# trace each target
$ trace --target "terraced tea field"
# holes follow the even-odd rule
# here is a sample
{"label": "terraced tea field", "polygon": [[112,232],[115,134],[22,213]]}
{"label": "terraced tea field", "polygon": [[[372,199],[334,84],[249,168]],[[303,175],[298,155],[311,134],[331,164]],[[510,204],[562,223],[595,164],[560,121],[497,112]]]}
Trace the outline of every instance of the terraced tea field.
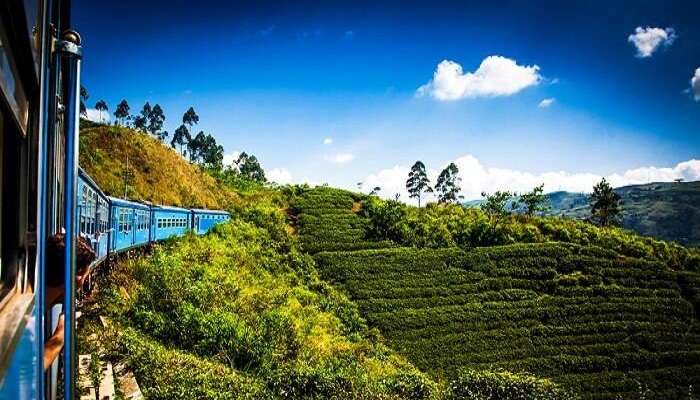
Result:
{"label": "terraced tea field", "polygon": [[314,253],[324,250],[351,250],[389,247],[391,243],[369,241],[365,239],[365,226],[367,222],[353,211],[359,206],[359,199],[348,191],[326,187],[318,187],[306,193],[296,202],[295,207],[297,211],[298,227],[301,233],[300,238],[304,250],[310,253]]}
{"label": "terraced tea field", "polygon": [[358,305],[370,325],[379,328],[389,345],[403,354],[418,367],[437,378],[452,378],[460,368],[522,370],[551,379],[589,398],[636,398],[648,389],[647,398],[687,398],[690,384],[696,389],[700,383],[700,329],[693,304],[698,304],[699,277],[697,273],[668,271],[662,264],[637,259],[618,257],[613,253],[595,248],[567,244],[549,243],[482,248],[467,253],[456,249],[409,249],[403,248],[317,253],[316,257],[322,276],[344,288]]}

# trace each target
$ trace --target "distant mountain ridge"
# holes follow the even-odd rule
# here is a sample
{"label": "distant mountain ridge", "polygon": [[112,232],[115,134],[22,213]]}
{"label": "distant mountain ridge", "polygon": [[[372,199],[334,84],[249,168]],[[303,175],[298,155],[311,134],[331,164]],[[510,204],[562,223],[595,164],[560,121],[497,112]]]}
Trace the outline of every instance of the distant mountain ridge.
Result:
{"label": "distant mountain ridge", "polygon": [[[623,203],[623,227],[643,235],[665,240],[671,240],[687,246],[700,246],[700,181],[692,182],[656,182],[647,184],[619,187],[614,190],[621,196]],[[578,219],[585,219],[590,215],[589,194],[558,191],[547,194],[550,201],[548,214]],[[475,208],[481,204],[481,200],[473,200],[464,204]]]}

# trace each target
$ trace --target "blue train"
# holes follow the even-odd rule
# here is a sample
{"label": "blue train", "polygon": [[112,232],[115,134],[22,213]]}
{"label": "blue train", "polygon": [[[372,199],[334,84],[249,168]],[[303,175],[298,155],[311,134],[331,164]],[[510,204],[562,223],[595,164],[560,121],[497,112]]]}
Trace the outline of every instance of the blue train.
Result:
{"label": "blue train", "polygon": [[[2,188],[0,195],[0,400],[78,398],[75,387],[77,370],[75,346],[77,296],[76,261],[78,238],[83,236],[98,256],[90,267],[94,270],[115,254],[172,237],[184,235],[189,229],[201,235],[231,217],[224,211],[179,208],[134,202],[105,195],[90,177],[78,167],[79,101],[82,51],[80,35],[71,29],[71,0],[1,0],[0,5],[0,181]],[[60,314],[64,314],[63,348],[61,356],[45,368],[43,364],[45,344],[56,328]],[[48,259],[48,240],[65,231],[63,257]],[[54,304],[56,293],[49,283],[49,265],[55,265],[62,265],[59,304]]]}
{"label": "blue train", "polygon": [[83,170],[79,168],[77,213],[80,234],[90,242],[97,256],[95,264],[99,264],[112,253],[116,253],[145,245],[150,243],[184,235],[187,230],[191,230],[198,234],[205,234],[217,224],[230,220],[230,214],[225,211],[201,209],[190,209],[141,203],[122,199],[105,195],[95,183]]}

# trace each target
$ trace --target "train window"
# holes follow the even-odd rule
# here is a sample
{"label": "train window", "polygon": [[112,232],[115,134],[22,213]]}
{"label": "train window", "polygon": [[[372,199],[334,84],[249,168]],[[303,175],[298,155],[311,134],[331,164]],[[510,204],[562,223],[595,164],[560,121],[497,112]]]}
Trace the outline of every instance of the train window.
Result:
{"label": "train window", "polygon": [[28,121],[28,104],[26,96],[20,81],[18,71],[15,63],[11,56],[7,43],[9,43],[4,27],[0,24],[0,88],[14,116],[19,124],[23,134],[26,133]]}

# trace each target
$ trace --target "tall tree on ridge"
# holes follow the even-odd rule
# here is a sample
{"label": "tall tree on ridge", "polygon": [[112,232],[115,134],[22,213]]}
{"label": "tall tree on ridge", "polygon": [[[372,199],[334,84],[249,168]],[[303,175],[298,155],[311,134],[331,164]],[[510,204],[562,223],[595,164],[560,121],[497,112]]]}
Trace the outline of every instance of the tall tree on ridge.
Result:
{"label": "tall tree on ridge", "polygon": [[427,176],[425,164],[420,161],[416,161],[409,172],[407,181],[406,182],[406,187],[410,198],[417,198],[419,209],[421,206],[421,197],[423,193],[432,193],[433,191],[430,185],[430,182]]}
{"label": "tall tree on ridge", "polygon": [[591,219],[596,223],[602,226],[619,225],[621,221],[622,205],[621,197],[616,193],[604,177],[599,183],[594,186],[591,198]]}
{"label": "tall tree on ridge", "polygon": [[148,120],[148,125],[147,130],[153,135],[157,137],[162,141],[167,137],[167,132],[161,132],[162,127],[165,120],[165,116],[163,111],[159,104],[156,104],[149,115]]}
{"label": "tall tree on ridge", "polygon": [[458,198],[461,198],[458,193],[462,190],[458,185],[461,180],[458,176],[459,171],[457,166],[453,163],[451,163],[439,174],[435,188],[438,193],[438,201],[441,203],[449,203],[456,202]]}
{"label": "tall tree on ridge", "polygon": [[535,213],[539,213],[543,212],[547,210],[548,197],[544,193],[544,182],[542,184],[536,187],[531,191],[520,196],[519,201],[525,208],[525,214],[532,217]]}
{"label": "tall tree on ridge", "polygon": [[99,111],[100,119],[100,121],[104,123],[104,121],[103,112],[108,110],[108,108],[107,104],[104,100],[100,100],[96,102],[95,107],[96,110]]}
{"label": "tall tree on ridge", "polygon": [[185,156],[185,152],[183,146],[189,144],[191,140],[191,136],[187,127],[185,124],[181,124],[175,131],[170,145],[174,148],[178,145],[180,146],[180,152],[182,156]]}
{"label": "tall tree on ridge", "polygon": [[117,121],[123,125],[125,120],[129,117],[129,114],[130,108],[127,101],[124,98],[117,106],[115,111],[114,114]]}
{"label": "tall tree on ridge", "polygon": [[139,130],[143,132],[147,132],[148,123],[150,116],[152,112],[152,108],[149,102],[146,102],[143,107],[139,114],[135,117],[134,122],[134,127]]}
{"label": "tall tree on ridge", "polygon": [[199,163],[199,160],[202,156],[203,150],[205,146],[206,136],[202,130],[196,136],[189,141],[186,145],[189,153],[190,162]]}

